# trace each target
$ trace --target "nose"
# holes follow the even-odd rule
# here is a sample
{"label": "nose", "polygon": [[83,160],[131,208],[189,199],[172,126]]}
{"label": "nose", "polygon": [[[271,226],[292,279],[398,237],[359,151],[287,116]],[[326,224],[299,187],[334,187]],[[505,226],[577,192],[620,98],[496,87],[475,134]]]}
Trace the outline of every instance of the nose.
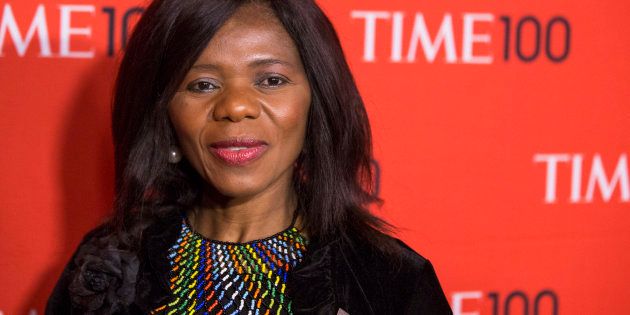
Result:
{"label": "nose", "polygon": [[249,91],[247,87],[230,87],[224,89],[224,91],[216,101],[212,114],[212,118],[217,121],[228,120],[226,121],[238,122],[246,118],[255,119],[259,117],[261,111],[261,107],[256,97],[252,96],[252,91]]}

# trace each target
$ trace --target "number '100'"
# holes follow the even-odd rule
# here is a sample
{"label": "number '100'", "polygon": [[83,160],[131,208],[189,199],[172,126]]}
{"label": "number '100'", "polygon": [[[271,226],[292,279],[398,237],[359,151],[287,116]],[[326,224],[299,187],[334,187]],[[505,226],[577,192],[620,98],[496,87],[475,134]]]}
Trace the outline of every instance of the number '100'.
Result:
{"label": "number '100'", "polygon": [[[539,292],[534,298],[531,305],[528,295],[521,291],[513,291],[505,297],[502,297],[498,292],[492,292],[488,293],[488,297],[492,300],[492,315],[509,315],[511,311],[515,311],[511,314],[524,315],[548,315],[546,314],[558,315],[558,297],[552,290],[545,290]],[[501,303],[503,307],[501,313]],[[516,310],[520,310],[517,313]]]}
{"label": "number '100'", "polygon": [[[535,60],[539,57],[541,50],[541,46],[543,46],[545,55],[550,61],[558,63],[564,61],[568,56],[570,51],[571,37],[571,28],[569,22],[566,18],[558,16],[551,18],[543,28],[539,19],[533,16],[524,16],[515,23],[514,32],[514,50],[518,59],[524,62],[530,62]],[[505,61],[509,61],[512,50],[512,30],[513,26],[511,17],[507,16],[501,16],[500,19],[503,23],[505,28],[504,32],[505,36],[504,40],[503,55]],[[533,39],[524,39],[523,30],[525,27],[534,29],[533,47],[533,51],[529,52],[524,52],[523,45],[524,41],[530,41]],[[555,40],[560,40],[562,43],[560,51],[553,52],[551,48],[551,43]],[[562,29],[564,37],[560,37],[557,34]],[[544,43],[541,39],[544,30]],[[559,31],[554,32],[555,28]]]}

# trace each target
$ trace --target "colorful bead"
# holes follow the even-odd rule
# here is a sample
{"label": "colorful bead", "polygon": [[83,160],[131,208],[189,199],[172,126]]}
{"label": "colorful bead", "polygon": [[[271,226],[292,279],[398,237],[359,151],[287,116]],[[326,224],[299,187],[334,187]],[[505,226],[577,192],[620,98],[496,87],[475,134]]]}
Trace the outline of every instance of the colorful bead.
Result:
{"label": "colorful bead", "polygon": [[168,256],[171,267],[170,277],[171,301],[153,310],[152,314],[206,314],[210,315],[265,314],[292,314],[290,298],[285,295],[287,276],[301,261],[306,249],[307,241],[293,225],[286,230],[268,238],[245,243],[226,243],[207,239],[192,230],[184,218],[179,238],[169,250]]}

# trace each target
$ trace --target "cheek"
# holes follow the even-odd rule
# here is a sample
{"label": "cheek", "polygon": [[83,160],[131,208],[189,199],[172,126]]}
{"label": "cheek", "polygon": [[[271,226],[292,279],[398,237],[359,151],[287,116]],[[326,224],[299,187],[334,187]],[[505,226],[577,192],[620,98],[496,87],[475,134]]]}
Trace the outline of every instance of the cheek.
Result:
{"label": "cheek", "polygon": [[284,108],[278,115],[282,119],[285,132],[285,138],[293,138],[300,143],[302,143],[305,133],[311,99],[309,93],[302,91],[302,93],[297,93],[293,98],[289,105]]}
{"label": "cheek", "polygon": [[179,144],[184,151],[185,155],[190,158],[196,144],[198,142],[199,134],[205,123],[205,116],[203,112],[203,106],[197,102],[186,101],[181,99],[182,98],[175,97],[169,105],[168,111],[171,122],[176,133]]}

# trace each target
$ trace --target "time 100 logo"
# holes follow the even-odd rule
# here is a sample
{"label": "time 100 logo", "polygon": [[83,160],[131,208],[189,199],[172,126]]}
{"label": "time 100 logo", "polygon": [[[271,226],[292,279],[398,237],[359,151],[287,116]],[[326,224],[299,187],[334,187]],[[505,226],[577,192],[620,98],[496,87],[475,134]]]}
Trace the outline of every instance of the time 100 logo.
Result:
{"label": "time 100 logo", "polygon": [[[491,13],[464,13],[458,16],[448,13],[444,13],[438,26],[428,27],[427,20],[440,21],[439,17],[426,17],[421,11],[410,14],[400,11],[383,11],[355,10],[350,13],[351,18],[363,24],[363,62],[373,62],[383,58],[376,53],[389,50],[389,63],[415,63],[424,53],[424,60],[429,63],[433,63],[441,50],[446,63],[483,64],[492,64],[496,60],[490,52],[500,50],[503,61],[517,60],[527,63],[542,59],[555,63],[562,63],[568,58],[571,48],[571,25],[568,19],[562,16],[554,16],[545,20],[532,15],[528,15],[516,18],[506,15],[495,16]],[[455,25],[461,25],[461,30],[455,31]],[[502,34],[502,38],[493,38],[493,35]]]}

